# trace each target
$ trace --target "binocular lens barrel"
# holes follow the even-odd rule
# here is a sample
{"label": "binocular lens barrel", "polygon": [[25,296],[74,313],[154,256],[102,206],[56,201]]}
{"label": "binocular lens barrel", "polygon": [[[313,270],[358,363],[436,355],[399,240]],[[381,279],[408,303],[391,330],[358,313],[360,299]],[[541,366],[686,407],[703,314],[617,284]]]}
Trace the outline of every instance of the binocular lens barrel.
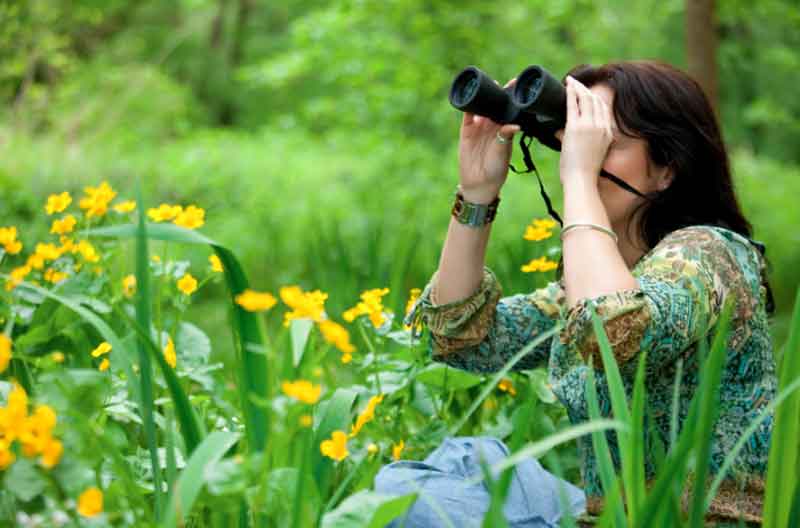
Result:
{"label": "binocular lens barrel", "polygon": [[462,111],[489,117],[499,123],[509,123],[515,114],[509,94],[501,87],[496,84],[489,76],[476,67],[468,67],[456,76],[452,84],[449,97],[451,105]]}
{"label": "binocular lens barrel", "polygon": [[515,103],[525,112],[535,113],[540,116],[540,120],[545,119],[558,121],[563,125],[566,121],[566,91],[563,85],[544,69],[538,66],[529,66],[518,76],[512,97]]}

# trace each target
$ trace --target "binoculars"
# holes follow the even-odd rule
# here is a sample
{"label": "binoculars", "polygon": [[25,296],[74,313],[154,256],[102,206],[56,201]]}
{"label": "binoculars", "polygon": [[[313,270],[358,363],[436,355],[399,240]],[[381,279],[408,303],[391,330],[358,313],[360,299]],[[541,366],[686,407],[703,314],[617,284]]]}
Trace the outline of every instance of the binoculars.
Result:
{"label": "binoculars", "polygon": [[566,90],[562,83],[541,66],[531,65],[524,70],[517,77],[515,85],[505,89],[501,87],[490,77],[475,66],[469,66],[455,76],[450,90],[449,99],[452,106],[463,112],[468,112],[487,117],[500,124],[517,124],[525,135],[534,137],[547,147],[557,151],[561,151],[561,143],[553,134],[565,126],[567,114]]}

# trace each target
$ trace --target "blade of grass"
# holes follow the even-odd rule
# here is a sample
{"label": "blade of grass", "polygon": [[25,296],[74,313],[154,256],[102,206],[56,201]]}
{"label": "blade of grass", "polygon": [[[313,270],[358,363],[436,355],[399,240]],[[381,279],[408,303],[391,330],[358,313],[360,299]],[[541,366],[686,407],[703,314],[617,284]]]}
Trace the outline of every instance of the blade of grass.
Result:
{"label": "blade of grass", "polygon": [[[589,308],[601,355],[614,417],[626,424],[628,430],[631,430],[631,417],[625,393],[624,384],[601,320],[590,303]],[[622,468],[623,485],[628,513],[628,519],[632,525],[635,525],[640,504],[644,497],[639,494],[640,487],[636,482],[636,473],[634,465],[634,445],[636,441],[642,442],[642,438],[633,438],[627,433],[617,433],[617,437]]]}
{"label": "blade of grass", "polygon": [[219,461],[232,446],[240,439],[238,433],[215,431],[207,436],[187,461],[186,465],[177,480],[174,489],[169,495],[162,517],[161,528],[173,528],[177,526],[184,526],[184,520],[191,511],[195,500],[206,480],[206,472],[207,468]]}
{"label": "blade of grass", "polygon": [[635,379],[634,386],[632,409],[632,447],[633,481],[630,485],[635,486],[637,495],[641,504],[646,494],[646,483],[644,454],[645,432],[644,414],[645,390],[644,382],[647,354],[645,351],[640,357]]}
{"label": "blade of grass", "polygon": [[[141,398],[141,412],[145,437],[150,456],[154,489],[156,519],[158,521],[163,504],[162,478],[159,460],[153,409],[154,398],[152,380],[152,369],[142,336],[137,339],[137,346],[139,361],[139,375]],[[135,255],[136,297],[135,309],[137,322],[143,328],[149,330],[151,325],[148,256],[146,227],[144,220],[144,205],[141,195],[141,185],[137,180],[137,200],[138,222],[136,233]]]}
{"label": "blade of grass", "polygon": [[[211,246],[223,264],[225,278],[231,300],[234,329],[234,345],[238,358],[238,372],[239,382],[237,386],[245,420],[245,428],[250,449],[260,451],[264,450],[269,430],[269,406],[259,406],[255,401],[266,401],[270,394],[268,361],[266,355],[255,351],[264,349],[264,343],[256,314],[245,310],[235,302],[235,297],[249,287],[245,273],[235,256],[230,250],[198,232],[182,228],[174,224],[147,224],[147,235],[149,239]],[[135,225],[127,224],[87,230],[83,234],[99,237],[130,238],[136,235]]]}
{"label": "blade of grass", "polygon": [[698,426],[696,430],[695,439],[696,461],[694,486],[690,505],[689,526],[700,527],[704,525],[706,482],[713,438],[713,429],[719,414],[719,390],[723,369],[727,354],[727,346],[730,325],[735,304],[735,300],[729,297],[722,310],[718,324],[718,328],[712,345],[711,352],[701,371],[701,380],[700,387],[701,401]]}
{"label": "blade of grass", "polygon": [[[618,484],[605,432],[593,432],[592,441],[595,458],[604,493],[607,498],[606,506],[614,509],[613,515],[616,525],[621,527],[626,525],[625,511],[620,496],[620,488]],[[602,419],[597,396],[594,370],[591,361],[587,372],[586,395],[589,416],[592,421]]]}
{"label": "blade of grass", "polygon": [[[800,434],[800,394],[795,393],[780,407],[776,410],[772,432],[768,463],[763,519],[765,528],[777,528],[787,526],[788,518],[790,513],[792,497],[791,493],[781,493],[785,489],[793,490],[798,484],[797,472],[798,454],[798,438]],[[788,338],[783,350],[778,388],[780,392],[800,376],[800,289],[798,289]]]}

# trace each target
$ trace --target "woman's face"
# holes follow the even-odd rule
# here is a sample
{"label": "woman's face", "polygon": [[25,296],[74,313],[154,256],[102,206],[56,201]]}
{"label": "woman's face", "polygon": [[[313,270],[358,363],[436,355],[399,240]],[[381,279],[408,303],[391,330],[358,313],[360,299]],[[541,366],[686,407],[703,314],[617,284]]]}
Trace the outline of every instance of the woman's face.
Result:
{"label": "woman's face", "polygon": [[[623,180],[642,194],[666,189],[671,182],[672,176],[668,168],[656,166],[649,157],[646,142],[642,139],[626,136],[621,133],[612,113],[611,118],[614,138],[609,148],[602,168],[607,172]],[[601,200],[605,207],[614,230],[626,229],[631,215],[644,199],[624,189],[607,178],[598,177],[598,190]],[[613,92],[607,85],[597,84],[589,89],[608,105],[609,109],[613,108]]]}

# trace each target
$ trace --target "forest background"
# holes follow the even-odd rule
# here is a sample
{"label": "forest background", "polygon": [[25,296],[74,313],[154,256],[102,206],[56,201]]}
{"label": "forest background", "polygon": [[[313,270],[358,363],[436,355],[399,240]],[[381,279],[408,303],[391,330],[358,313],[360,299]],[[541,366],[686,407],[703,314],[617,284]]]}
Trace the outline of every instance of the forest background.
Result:
{"label": "forest background", "polygon": [[[559,78],[575,64],[658,58],[691,72],[705,86],[717,106],[733,165],[737,192],[756,239],[766,243],[777,307],[771,330],[778,344],[786,340],[789,313],[800,281],[800,209],[800,100],[795,95],[800,77],[800,5],[788,0],[698,2],[678,0],[598,1],[377,1],[261,0],[77,1],[14,0],[0,4],[0,225],[16,225],[30,246],[50,229],[42,214],[45,196],[66,190],[78,196],[84,186],[106,181],[128,197],[134,194],[134,181],[141,177],[148,206],[195,203],[206,209],[204,233],[235,250],[257,290],[276,292],[284,284],[328,292],[327,310],[337,315],[354,303],[359,291],[392,285],[384,304],[401,314],[410,288],[424,286],[437,264],[457,180],[456,154],[460,114],[446,102],[450,81],[465,66],[475,64],[503,83],[531,64],[541,64]],[[509,295],[531,290],[531,275],[520,272],[530,246],[521,236],[530,219],[547,217],[534,175],[510,175],[486,259]],[[190,315],[208,331],[218,360],[232,359],[223,285],[210,285],[199,293]],[[557,211],[563,210],[555,153],[536,144],[532,153]]]}

